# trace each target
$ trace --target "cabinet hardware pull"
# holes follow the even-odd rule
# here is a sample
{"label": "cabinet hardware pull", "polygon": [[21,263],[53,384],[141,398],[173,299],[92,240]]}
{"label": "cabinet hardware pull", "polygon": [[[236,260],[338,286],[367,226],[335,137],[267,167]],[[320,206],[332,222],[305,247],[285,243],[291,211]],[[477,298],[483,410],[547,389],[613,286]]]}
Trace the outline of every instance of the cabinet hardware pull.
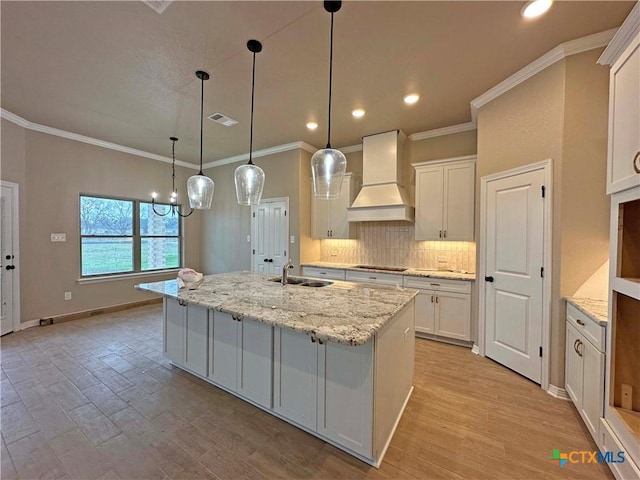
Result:
{"label": "cabinet hardware pull", "polygon": [[430,283],[431,286],[435,286],[438,287],[441,285],[438,283]]}
{"label": "cabinet hardware pull", "polygon": [[579,325],[584,326],[585,326],[585,324],[582,320],[578,319],[576,321]]}
{"label": "cabinet hardware pull", "polygon": [[578,355],[579,353],[577,349],[577,345],[579,341],[579,339],[576,339],[573,346],[574,350]]}
{"label": "cabinet hardware pull", "polygon": [[318,341],[318,344],[322,345],[323,343],[324,342],[320,339],[316,340]]}
{"label": "cabinet hardware pull", "polygon": [[317,342],[316,341],[315,337],[311,336],[311,342],[313,343]]}
{"label": "cabinet hardware pull", "polygon": [[435,299],[435,303],[439,303],[439,298],[436,294]]}
{"label": "cabinet hardware pull", "polygon": [[442,230],[440,230],[439,233],[439,238],[442,238],[443,234],[442,236]]}
{"label": "cabinet hardware pull", "polygon": [[640,174],[640,151],[638,151],[634,157],[633,162],[633,167],[636,173]]}
{"label": "cabinet hardware pull", "polygon": [[578,341],[578,348],[577,352],[580,357],[584,356],[583,355],[581,351],[579,349],[581,345],[582,347],[583,343],[583,342],[579,340]]}
{"label": "cabinet hardware pull", "polygon": [[372,280],[376,280],[377,278],[378,277],[373,277],[369,276],[371,277],[367,277]]}
{"label": "cabinet hardware pull", "polygon": [[434,295],[431,295],[431,303],[434,303]]}
{"label": "cabinet hardware pull", "polygon": [[443,233],[443,237],[446,238],[447,234],[447,230],[444,230]]}

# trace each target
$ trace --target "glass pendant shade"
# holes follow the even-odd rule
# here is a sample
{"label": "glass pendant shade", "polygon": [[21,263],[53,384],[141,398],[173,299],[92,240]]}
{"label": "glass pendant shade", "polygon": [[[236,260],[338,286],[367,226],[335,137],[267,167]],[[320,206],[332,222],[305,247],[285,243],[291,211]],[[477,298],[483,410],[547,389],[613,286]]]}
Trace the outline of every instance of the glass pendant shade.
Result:
{"label": "glass pendant shade", "polygon": [[212,179],[200,173],[199,173],[190,177],[187,182],[187,190],[189,199],[190,207],[194,209],[210,209],[212,202],[214,190],[214,183]]}
{"label": "glass pendant shade", "polygon": [[246,164],[238,167],[235,171],[235,185],[238,205],[258,205],[260,202],[265,181],[265,173],[261,168],[253,164]]}
{"label": "glass pendant shade", "polygon": [[330,148],[326,148],[317,151],[311,158],[311,168],[313,181],[314,195],[317,198],[332,199],[338,198],[340,193],[344,176],[346,171],[347,161],[345,155],[338,150]]}

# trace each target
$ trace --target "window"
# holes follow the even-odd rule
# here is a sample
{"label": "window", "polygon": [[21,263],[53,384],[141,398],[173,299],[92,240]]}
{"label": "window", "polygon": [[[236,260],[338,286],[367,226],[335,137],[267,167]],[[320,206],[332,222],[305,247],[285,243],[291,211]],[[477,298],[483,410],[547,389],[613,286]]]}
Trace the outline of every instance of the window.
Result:
{"label": "window", "polygon": [[[149,271],[181,267],[181,252],[180,221],[177,215],[158,216],[153,211],[152,204],[135,200],[106,198],[80,195],[81,276],[85,277],[90,276]],[[161,213],[169,212],[170,205],[156,204],[156,210]]]}

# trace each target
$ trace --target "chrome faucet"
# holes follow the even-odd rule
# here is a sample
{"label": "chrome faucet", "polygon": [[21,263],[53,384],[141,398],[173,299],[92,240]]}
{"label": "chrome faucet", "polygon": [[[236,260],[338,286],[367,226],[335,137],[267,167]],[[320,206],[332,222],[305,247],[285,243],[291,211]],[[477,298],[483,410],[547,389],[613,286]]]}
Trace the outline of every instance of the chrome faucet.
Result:
{"label": "chrome faucet", "polygon": [[287,263],[283,266],[281,281],[282,285],[286,285],[288,280],[288,276],[289,270],[294,268],[294,264],[292,262],[290,258]]}

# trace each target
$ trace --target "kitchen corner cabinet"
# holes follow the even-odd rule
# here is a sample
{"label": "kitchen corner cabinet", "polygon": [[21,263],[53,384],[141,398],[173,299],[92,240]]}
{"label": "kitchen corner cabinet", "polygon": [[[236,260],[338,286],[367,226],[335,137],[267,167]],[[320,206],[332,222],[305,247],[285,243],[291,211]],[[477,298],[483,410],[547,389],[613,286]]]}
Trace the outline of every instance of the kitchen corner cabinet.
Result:
{"label": "kitchen corner cabinet", "polygon": [[186,303],[179,300],[165,297],[163,307],[164,326],[163,330],[164,338],[164,355],[174,363],[203,376],[207,376],[208,320],[208,309],[200,306]]}
{"label": "kitchen corner cabinet", "polygon": [[593,321],[590,317],[583,314],[568,302],[566,316],[565,379],[566,391],[574,403],[584,422],[595,441],[598,442],[598,436],[600,420],[604,415],[604,380],[605,358],[604,348],[605,342],[605,328]]}
{"label": "kitchen corner cabinet", "polygon": [[[414,302],[411,302],[377,333],[373,340],[358,346],[322,341],[306,334],[275,327],[274,372],[274,412],[317,434],[366,458],[380,460],[411,390],[414,360]],[[395,365],[405,365],[411,367],[398,370]]]}
{"label": "kitchen corner cabinet", "polygon": [[475,166],[475,155],[442,161],[425,162],[413,165],[416,171],[416,197],[415,240],[474,241]]}
{"label": "kitchen corner cabinet", "polygon": [[209,379],[215,383],[260,405],[271,408],[271,391],[273,340],[273,327],[269,325],[246,318],[242,318],[218,311],[213,311],[210,317],[209,326]]}
{"label": "kitchen corner cabinet", "polygon": [[356,232],[355,224],[352,224],[347,221],[347,210],[353,202],[360,188],[360,179],[356,174],[349,173],[345,174],[339,198],[330,200],[315,198],[312,187],[311,192],[311,237],[318,239],[350,239],[355,238]]}
{"label": "kitchen corner cabinet", "polygon": [[418,289],[419,293],[416,298],[415,321],[415,332],[464,341],[470,341],[471,307],[471,285],[469,281],[437,280],[427,278],[406,276],[404,280],[404,287]]}
{"label": "kitchen corner cabinet", "polygon": [[640,33],[638,33],[615,63],[611,66],[610,73],[609,132],[607,184],[607,193],[610,194],[636,186],[640,185]]}

